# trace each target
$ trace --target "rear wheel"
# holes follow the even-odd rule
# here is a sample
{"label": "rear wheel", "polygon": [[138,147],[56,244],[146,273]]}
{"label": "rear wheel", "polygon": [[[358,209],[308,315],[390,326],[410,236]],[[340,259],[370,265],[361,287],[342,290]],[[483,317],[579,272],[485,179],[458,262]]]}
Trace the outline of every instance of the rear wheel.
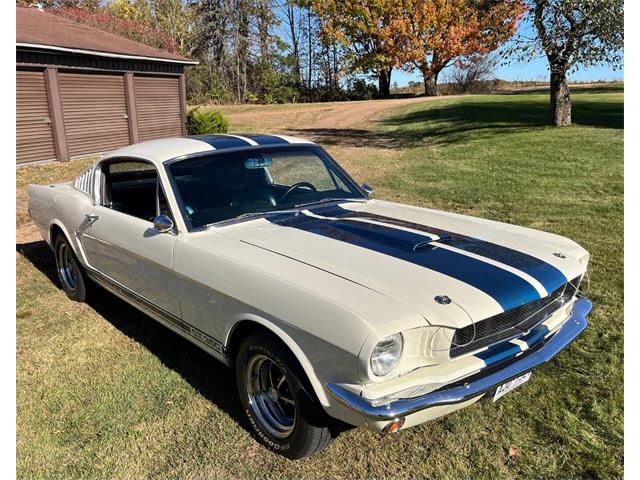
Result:
{"label": "rear wheel", "polygon": [[329,427],[330,420],[319,405],[306,378],[288,349],[277,340],[265,334],[256,334],[248,337],[240,346],[236,360],[236,378],[240,399],[256,439],[268,448],[289,458],[296,459],[307,457],[321,451],[330,444],[332,437]]}
{"label": "rear wheel", "polygon": [[77,258],[69,242],[62,233],[56,237],[54,244],[54,251],[58,276],[63,289],[65,293],[70,299],[81,302],[86,302],[88,281],[82,267]]}

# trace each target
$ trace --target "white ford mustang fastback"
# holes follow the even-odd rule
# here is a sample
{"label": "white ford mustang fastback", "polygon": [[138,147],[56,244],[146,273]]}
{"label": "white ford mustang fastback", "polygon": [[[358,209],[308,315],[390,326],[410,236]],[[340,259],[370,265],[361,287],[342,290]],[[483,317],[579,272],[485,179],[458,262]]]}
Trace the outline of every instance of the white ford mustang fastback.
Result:
{"label": "white ford mustang fastback", "polygon": [[533,369],[549,360],[586,328],[591,303],[577,294],[589,260],[586,250],[566,238],[526,228],[471,217],[370,199],[371,187],[358,185],[320,147],[309,141],[276,135],[213,135],[150,141],[123,148],[98,161],[71,183],[29,187],[29,212],[54,252],[62,288],[71,299],[84,302],[93,283],[99,284],[211,354],[215,358],[235,368],[239,397],[257,440],[290,458],[300,458],[322,450],[345,425],[364,426],[387,434],[428,421],[486,398],[496,400],[528,379]]}

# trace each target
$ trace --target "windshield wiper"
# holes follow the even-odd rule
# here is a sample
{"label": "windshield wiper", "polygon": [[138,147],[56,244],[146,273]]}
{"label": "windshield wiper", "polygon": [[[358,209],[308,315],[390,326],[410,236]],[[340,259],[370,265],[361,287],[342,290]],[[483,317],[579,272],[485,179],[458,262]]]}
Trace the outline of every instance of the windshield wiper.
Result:
{"label": "windshield wiper", "polygon": [[299,208],[317,204],[321,204],[336,201],[364,202],[368,199],[360,198],[344,198],[327,198],[316,201],[295,205],[286,209],[262,211],[258,212],[247,212],[235,217],[234,217],[204,225],[204,229],[215,225],[222,225],[228,223],[250,218],[266,216],[272,214],[292,212],[293,213],[299,213]]}
{"label": "windshield wiper", "polygon": [[365,202],[368,200],[364,198],[346,198],[341,197],[337,198],[326,198],[315,201],[294,205],[294,208],[299,208],[318,204],[322,204],[337,201],[361,202]]}
{"label": "windshield wiper", "polygon": [[215,225],[219,225],[245,219],[264,216],[271,214],[284,213],[291,212],[291,209],[284,209],[280,210],[272,210],[257,212],[248,212],[241,215],[205,225],[204,228],[206,228]]}

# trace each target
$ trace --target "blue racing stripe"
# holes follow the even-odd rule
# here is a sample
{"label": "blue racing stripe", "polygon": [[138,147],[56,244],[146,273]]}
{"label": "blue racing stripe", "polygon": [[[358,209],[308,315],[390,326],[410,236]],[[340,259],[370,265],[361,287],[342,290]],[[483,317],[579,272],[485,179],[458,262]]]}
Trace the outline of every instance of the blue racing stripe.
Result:
{"label": "blue racing stripe", "polygon": [[222,150],[236,148],[247,147],[252,145],[243,139],[230,136],[222,135],[194,135],[187,138],[203,141],[213,147],[217,150]]}
{"label": "blue racing stripe", "polygon": [[414,252],[412,247],[417,243],[431,240],[432,237],[409,232],[388,226],[360,223],[356,225],[343,221],[287,213],[266,217],[270,221],[280,225],[298,229],[354,245],[397,258],[446,275],[472,286],[492,297],[505,311],[540,298],[536,289],[528,282],[515,274],[486,262],[452,251],[436,247]]}
{"label": "blue racing stripe", "polygon": [[536,343],[549,333],[549,329],[544,325],[540,325],[534,329],[526,335],[520,338],[520,340],[525,341],[529,347],[533,346]]}
{"label": "blue racing stripe", "polygon": [[355,212],[335,205],[326,214],[330,216],[337,216],[343,218],[352,218],[369,219],[386,223],[391,226],[395,225],[413,229],[441,237],[446,236],[452,237],[446,242],[453,247],[494,260],[517,269],[529,275],[542,284],[549,294],[569,281],[564,274],[554,266],[534,256],[497,244],[445,230],[367,212]]}
{"label": "blue racing stripe", "polygon": [[[487,366],[507,358],[514,356],[524,350],[520,346],[509,341],[506,341],[490,347],[474,355],[477,358],[484,361]],[[540,325],[526,335],[519,337],[518,340],[525,341],[529,349],[545,337],[549,330],[545,325]]]}
{"label": "blue racing stripe", "polygon": [[263,134],[242,134],[242,136],[249,138],[254,141],[260,145],[287,145],[290,143],[283,139],[276,136]]}
{"label": "blue racing stripe", "polygon": [[510,357],[514,356],[522,351],[519,346],[509,342],[503,342],[474,355],[478,358],[484,361],[487,366]]}

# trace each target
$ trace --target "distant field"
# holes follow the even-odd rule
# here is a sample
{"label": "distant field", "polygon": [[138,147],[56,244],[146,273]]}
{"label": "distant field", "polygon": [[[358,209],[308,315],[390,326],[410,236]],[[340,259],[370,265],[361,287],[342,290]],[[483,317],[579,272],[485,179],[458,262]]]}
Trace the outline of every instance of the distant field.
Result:
{"label": "distant field", "polygon": [[[17,264],[17,467],[18,478],[146,478],[150,477],[401,478],[607,478],[623,476],[623,91],[618,88],[593,88],[574,93],[573,127],[547,127],[548,95],[541,93],[477,96],[381,104],[369,107],[367,103],[224,108],[234,131],[276,131],[310,137],[322,143],[358,181],[371,183],[376,189],[375,197],[471,214],[546,230],[573,238],[592,253],[589,281],[583,286],[595,305],[589,329],[551,364],[535,371],[530,382],[496,403],[482,403],[395,436],[384,437],[359,429],[344,433],[321,456],[292,463],[264,450],[251,439],[237,403],[232,374],[193,346],[105,292],[86,305],[69,302],[58,287],[51,254],[39,244],[18,245]],[[83,164],[75,163],[18,170],[18,198],[27,183],[69,179]],[[19,213],[18,226],[28,229],[28,218]]]}

